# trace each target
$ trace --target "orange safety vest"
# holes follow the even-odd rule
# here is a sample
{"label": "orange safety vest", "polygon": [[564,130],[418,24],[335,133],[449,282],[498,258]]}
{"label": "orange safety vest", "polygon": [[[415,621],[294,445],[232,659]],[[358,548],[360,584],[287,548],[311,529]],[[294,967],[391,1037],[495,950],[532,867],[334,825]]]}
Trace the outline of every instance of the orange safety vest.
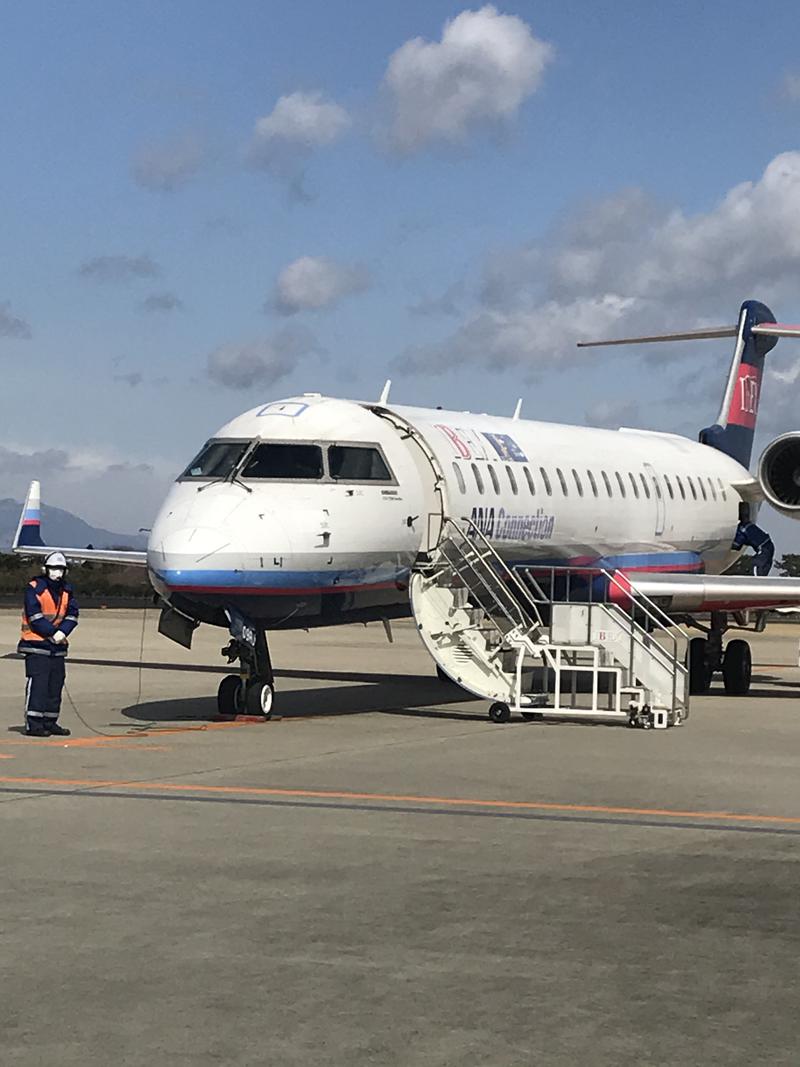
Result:
{"label": "orange safety vest", "polygon": [[[49,589],[46,588],[43,592],[36,594],[40,607],[40,612],[33,619],[41,617],[52,623],[57,630],[65,618],[68,610],[69,596],[67,590],[62,590],[57,604]],[[50,640],[33,631],[30,621],[23,606],[21,630],[21,640],[42,642]],[[29,582],[32,587],[36,587],[36,581]]]}

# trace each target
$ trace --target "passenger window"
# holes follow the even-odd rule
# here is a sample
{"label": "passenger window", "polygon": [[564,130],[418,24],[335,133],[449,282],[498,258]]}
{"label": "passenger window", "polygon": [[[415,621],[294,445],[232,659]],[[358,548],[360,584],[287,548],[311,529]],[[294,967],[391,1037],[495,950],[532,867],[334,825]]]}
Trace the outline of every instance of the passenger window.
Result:
{"label": "passenger window", "polygon": [[462,494],[466,493],[466,485],[459,465],[455,462],[453,462],[452,466],[459,489]]}
{"label": "passenger window", "polygon": [[512,470],[507,464],[505,467],[509,483],[511,488],[514,495],[518,495],[518,488],[516,479]]}
{"label": "passenger window", "polygon": [[556,471],[564,496],[568,496],[568,490],[565,478],[561,469],[556,467]]}
{"label": "passenger window", "polygon": [[640,473],[640,479],[643,490],[646,498],[650,500],[650,490],[647,479],[644,474],[645,473]]}
{"label": "passenger window", "polygon": [[319,445],[288,443],[264,443],[258,445],[249,457],[240,474],[243,479],[270,479],[302,480],[321,479],[323,475],[322,450]]}
{"label": "passenger window", "polygon": [[702,477],[698,477],[698,483],[703,500],[706,501],[708,499],[705,486]]}
{"label": "passenger window", "polygon": [[657,498],[660,500],[662,499],[662,493],[659,480],[657,474],[653,473],[652,478]]}
{"label": "passenger window", "polygon": [[535,486],[533,478],[531,473],[528,467],[524,466],[523,470],[528,487],[531,495],[535,495]]}
{"label": "passenger window", "polygon": [[680,475],[676,475],[676,480],[681,497],[682,500],[686,500],[686,495],[683,483]]}
{"label": "passenger window", "polygon": [[606,472],[601,470],[601,475],[608,495],[610,498],[613,494],[612,491],[612,487],[610,481]]}
{"label": "passenger window", "polygon": [[709,476],[708,480],[708,484],[711,491],[712,498],[716,502],[717,498],[716,491],[713,481]]}
{"label": "passenger window", "polygon": [[638,485],[635,477],[632,472],[628,472],[629,480],[630,480],[634,496],[637,499],[639,499],[639,494]]}
{"label": "passenger window", "polygon": [[335,445],[328,448],[328,460],[331,477],[337,480],[360,481],[392,481],[392,476],[379,450],[375,447]]}
{"label": "passenger window", "polygon": [[626,492],[624,480],[620,472],[616,471],[615,476],[619,487],[620,493],[623,499],[626,497]]}
{"label": "passenger window", "polygon": [[587,470],[587,475],[593,494],[596,498],[598,495],[598,490],[596,482],[593,474],[591,470]]}
{"label": "passenger window", "polygon": [[583,488],[576,470],[572,468],[572,473],[579,496],[583,497]]}
{"label": "passenger window", "polygon": [[694,483],[692,477],[687,475],[687,480],[692,496],[693,500],[698,500],[697,494]]}
{"label": "passenger window", "polygon": [[484,484],[479,470],[476,464],[472,462],[471,467],[479,494],[484,494]]}
{"label": "passenger window", "polygon": [[218,478],[223,479],[230,475],[237,466],[249,445],[249,442],[209,441],[182,474],[180,478]]}
{"label": "passenger window", "polygon": [[720,493],[723,501],[727,501],[726,491],[722,480],[718,478],[717,481]]}
{"label": "passenger window", "polygon": [[543,467],[540,467],[540,472],[545,488],[547,496],[552,496],[552,489],[550,481],[548,475],[546,471]]}
{"label": "passenger window", "polygon": [[664,480],[670,499],[674,499],[674,495],[673,491],[672,486],[668,477],[665,473],[664,476]]}
{"label": "passenger window", "polygon": [[495,470],[493,466],[489,465],[488,470],[490,478],[495,494],[500,495],[500,487],[498,479]]}

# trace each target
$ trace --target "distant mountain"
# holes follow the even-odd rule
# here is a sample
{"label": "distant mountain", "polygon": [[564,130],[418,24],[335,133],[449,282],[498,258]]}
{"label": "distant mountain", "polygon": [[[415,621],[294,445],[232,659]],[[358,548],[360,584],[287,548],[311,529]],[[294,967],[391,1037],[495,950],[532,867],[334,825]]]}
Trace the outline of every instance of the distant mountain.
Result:
{"label": "distant mountain", "polygon": [[[137,549],[146,549],[146,535],[117,533],[94,527],[69,512],[44,504],[42,508],[42,536],[46,543],[66,547],[83,548],[91,544],[94,548],[127,547]],[[0,551],[8,551],[12,544],[22,508],[21,503],[9,498],[0,499]]]}

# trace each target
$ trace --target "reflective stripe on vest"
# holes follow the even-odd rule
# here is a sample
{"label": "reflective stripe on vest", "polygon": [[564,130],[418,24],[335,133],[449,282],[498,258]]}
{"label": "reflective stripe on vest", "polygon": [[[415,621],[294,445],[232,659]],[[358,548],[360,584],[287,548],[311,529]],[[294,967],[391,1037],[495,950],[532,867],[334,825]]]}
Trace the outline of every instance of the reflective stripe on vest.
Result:
{"label": "reflective stripe on vest", "polygon": [[42,636],[34,631],[31,626],[31,622],[43,618],[50,622],[57,630],[65,619],[68,607],[69,596],[66,590],[62,590],[57,604],[48,588],[41,592],[36,594],[40,610],[28,619],[24,606],[22,613],[21,639],[25,641],[34,641],[43,642],[49,639]]}

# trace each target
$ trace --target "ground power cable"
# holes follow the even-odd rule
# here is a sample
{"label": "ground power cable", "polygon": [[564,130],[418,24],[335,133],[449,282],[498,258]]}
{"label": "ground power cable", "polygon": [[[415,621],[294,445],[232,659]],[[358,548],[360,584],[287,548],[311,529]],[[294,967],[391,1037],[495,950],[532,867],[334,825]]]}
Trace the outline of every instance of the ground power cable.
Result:
{"label": "ground power cable", "polygon": [[[110,738],[117,738],[125,736],[137,736],[133,732],[136,728],[132,726],[127,727],[126,733],[115,732],[111,733],[98,729],[89,724],[81,714],[73,698],[65,681],[64,692],[73,713],[85,728],[95,735]],[[141,629],[138,668],[137,695],[134,704],[129,706],[129,710],[135,710],[141,705],[143,666],[143,654],[149,605],[145,604],[142,614],[142,625]],[[150,724],[145,724],[145,729]]]}

